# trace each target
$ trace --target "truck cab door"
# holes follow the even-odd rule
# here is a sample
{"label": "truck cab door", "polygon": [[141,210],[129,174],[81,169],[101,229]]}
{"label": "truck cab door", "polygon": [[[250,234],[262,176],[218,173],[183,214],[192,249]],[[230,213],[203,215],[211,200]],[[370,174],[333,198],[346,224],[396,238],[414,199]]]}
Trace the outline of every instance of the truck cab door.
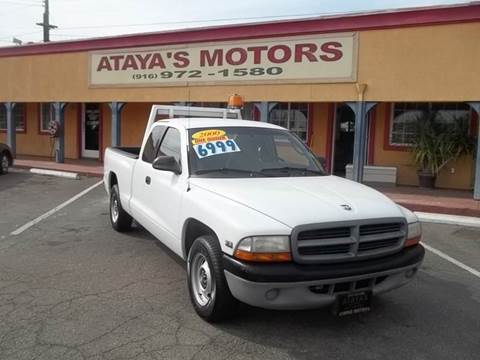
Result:
{"label": "truck cab door", "polygon": [[155,172],[152,166],[152,163],[156,156],[161,141],[168,128],[165,126],[154,126],[147,140],[136,164],[132,176],[132,194],[130,202],[130,206],[133,216],[139,223],[150,231],[154,226],[154,221],[151,215],[153,213],[152,204],[149,198],[151,195],[151,191],[150,180],[154,173]]}
{"label": "truck cab door", "polygon": [[[146,228],[172,250],[178,254],[181,254],[181,232],[179,224],[179,216],[182,197],[186,190],[187,184],[187,173],[186,168],[180,175],[173,172],[154,169],[151,163],[143,162],[139,162],[139,168],[134,171],[133,189],[138,190],[138,196],[134,194],[133,198],[136,198],[138,202],[135,206],[140,215],[138,219],[142,224]],[[173,156],[178,163],[181,164],[187,159],[182,159],[182,147],[181,140],[182,136],[179,129],[172,127],[168,127],[163,133],[155,154],[154,159],[158,156]],[[144,151],[148,151],[146,143]],[[157,126],[152,130],[152,134],[155,129],[161,126]],[[154,138],[151,142],[155,142]]]}

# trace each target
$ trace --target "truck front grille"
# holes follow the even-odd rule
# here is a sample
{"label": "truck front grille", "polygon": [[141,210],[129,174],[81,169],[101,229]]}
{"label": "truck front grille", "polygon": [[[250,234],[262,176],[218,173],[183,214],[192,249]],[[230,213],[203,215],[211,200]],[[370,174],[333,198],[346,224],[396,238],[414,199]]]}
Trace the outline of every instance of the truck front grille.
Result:
{"label": "truck front grille", "polygon": [[401,249],[405,240],[407,227],[405,220],[401,218],[389,218],[385,219],[339,222],[324,224],[314,224],[295,227],[292,233],[292,254],[295,261],[301,263],[322,263],[347,261],[387,255]]}
{"label": "truck front grille", "polygon": [[360,236],[365,236],[377,234],[381,234],[391,232],[401,231],[402,224],[400,223],[387,223],[383,224],[376,224],[364,225],[360,226]]}
{"label": "truck front grille", "polygon": [[399,238],[395,238],[393,239],[383,240],[377,241],[373,241],[363,242],[359,243],[358,250],[359,252],[368,251],[384,248],[388,248],[394,246],[396,246],[401,239]]}
{"label": "truck front grille", "polygon": [[305,240],[326,239],[346,237],[350,236],[350,227],[340,227],[338,228],[316,229],[313,230],[303,231],[298,235],[298,240]]}

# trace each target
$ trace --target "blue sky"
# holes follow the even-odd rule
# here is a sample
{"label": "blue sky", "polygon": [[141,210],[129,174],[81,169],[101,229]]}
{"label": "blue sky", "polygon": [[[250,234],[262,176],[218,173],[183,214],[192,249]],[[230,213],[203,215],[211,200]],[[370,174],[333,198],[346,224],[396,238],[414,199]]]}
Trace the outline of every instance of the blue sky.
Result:
{"label": "blue sky", "polygon": [[[196,0],[50,0],[51,23],[60,27],[50,32],[52,41],[132,33],[158,31],[168,29],[218,25],[232,23],[260,21],[275,19],[364,11],[452,4],[464,2],[460,0],[337,0],[293,0],[289,1],[273,0],[244,0],[240,1]],[[12,44],[12,38],[15,37],[25,42],[30,41],[38,42],[42,40],[42,29],[34,23],[41,22],[43,10],[42,5],[43,0],[0,0],[0,46],[8,46]]]}

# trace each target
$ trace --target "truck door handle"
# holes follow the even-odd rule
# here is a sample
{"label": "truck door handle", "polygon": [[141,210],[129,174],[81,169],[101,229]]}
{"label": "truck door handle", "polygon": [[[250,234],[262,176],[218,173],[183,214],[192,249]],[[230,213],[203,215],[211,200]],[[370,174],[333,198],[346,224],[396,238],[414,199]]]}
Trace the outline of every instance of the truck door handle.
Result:
{"label": "truck door handle", "polygon": [[148,186],[149,184],[150,186],[151,180],[150,176],[146,176],[145,181],[145,182]]}

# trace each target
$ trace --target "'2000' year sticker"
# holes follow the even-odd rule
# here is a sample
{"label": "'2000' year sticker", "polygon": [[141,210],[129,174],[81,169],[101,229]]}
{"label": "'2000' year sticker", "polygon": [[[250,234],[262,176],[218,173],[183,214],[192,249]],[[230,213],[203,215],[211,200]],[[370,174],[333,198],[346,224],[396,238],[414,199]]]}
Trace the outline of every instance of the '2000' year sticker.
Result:
{"label": "'2000' year sticker", "polygon": [[241,151],[234,139],[229,139],[224,130],[216,129],[210,129],[208,130],[204,130],[197,132],[192,135],[192,144],[195,151],[199,159],[206,157],[228,153]]}

